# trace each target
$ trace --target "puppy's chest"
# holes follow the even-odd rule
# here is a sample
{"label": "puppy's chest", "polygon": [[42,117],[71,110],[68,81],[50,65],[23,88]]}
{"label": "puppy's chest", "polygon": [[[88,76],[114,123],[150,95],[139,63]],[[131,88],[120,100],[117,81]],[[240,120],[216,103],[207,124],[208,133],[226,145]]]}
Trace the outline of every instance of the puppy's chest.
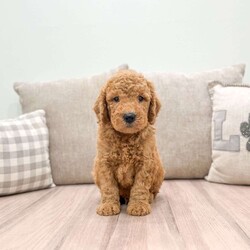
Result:
{"label": "puppy's chest", "polygon": [[115,170],[114,168],[115,177],[117,181],[122,187],[127,188],[132,186],[133,184],[135,175],[141,167],[143,163],[143,150],[142,146],[138,145],[133,145],[125,144],[115,149],[116,160],[116,164],[114,166]]}

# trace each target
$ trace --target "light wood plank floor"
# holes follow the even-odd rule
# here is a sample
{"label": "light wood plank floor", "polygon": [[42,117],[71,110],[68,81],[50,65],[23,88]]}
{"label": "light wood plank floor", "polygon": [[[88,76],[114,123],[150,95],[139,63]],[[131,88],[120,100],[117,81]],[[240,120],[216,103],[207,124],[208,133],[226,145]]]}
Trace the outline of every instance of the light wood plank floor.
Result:
{"label": "light wood plank floor", "polygon": [[232,249],[237,250],[250,249],[250,187],[244,186],[234,186],[210,183],[202,180],[173,180],[165,181],[158,196],[152,206],[152,213],[144,217],[134,217],[126,214],[126,206],[122,205],[122,211],[120,215],[108,217],[98,216],[95,211],[99,200],[99,194],[97,188],[93,185],[60,186],[50,189],[4,197],[0,197],[0,250],[11,249],[66,249],[108,249],[112,250],[127,249],[153,250],[162,249],[196,249],[200,250],[207,249]]}

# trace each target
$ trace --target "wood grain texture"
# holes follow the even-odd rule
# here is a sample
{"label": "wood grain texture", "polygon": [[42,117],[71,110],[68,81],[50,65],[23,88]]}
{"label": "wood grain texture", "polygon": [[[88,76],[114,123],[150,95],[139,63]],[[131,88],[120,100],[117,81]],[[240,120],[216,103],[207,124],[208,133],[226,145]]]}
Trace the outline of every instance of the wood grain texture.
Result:
{"label": "wood grain texture", "polygon": [[234,186],[210,183],[202,180],[169,180],[164,182],[160,192],[152,206],[152,213],[144,217],[134,217],[126,214],[126,206],[122,205],[122,210],[120,215],[108,217],[104,217],[96,215],[96,209],[100,196],[97,188],[93,185],[60,186],[50,189],[4,197],[0,197],[0,249],[66,249],[107,249],[111,250],[116,249],[197,249],[250,249],[250,187],[244,186]]}

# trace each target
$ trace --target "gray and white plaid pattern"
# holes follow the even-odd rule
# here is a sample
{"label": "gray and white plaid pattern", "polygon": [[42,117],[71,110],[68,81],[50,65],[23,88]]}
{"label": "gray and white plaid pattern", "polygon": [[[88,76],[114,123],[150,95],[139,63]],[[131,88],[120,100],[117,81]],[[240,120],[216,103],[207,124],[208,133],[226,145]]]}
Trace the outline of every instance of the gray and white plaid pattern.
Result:
{"label": "gray and white plaid pattern", "polygon": [[37,110],[37,111],[23,115],[16,119],[12,119],[0,121],[0,195],[5,195],[46,188],[54,185],[52,180],[48,149],[49,143],[48,129],[46,125],[45,110]]}

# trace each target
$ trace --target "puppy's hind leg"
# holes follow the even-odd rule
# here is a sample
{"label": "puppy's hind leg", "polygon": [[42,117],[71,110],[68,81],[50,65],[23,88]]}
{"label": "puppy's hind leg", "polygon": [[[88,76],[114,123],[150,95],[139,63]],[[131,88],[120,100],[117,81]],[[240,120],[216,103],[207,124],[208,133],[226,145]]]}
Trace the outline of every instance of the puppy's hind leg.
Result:
{"label": "puppy's hind leg", "polygon": [[154,178],[152,186],[150,189],[150,197],[149,202],[152,203],[154,199],[159,192],[161,186],[164,179],[165,174],[165,170],[160,166]]}

